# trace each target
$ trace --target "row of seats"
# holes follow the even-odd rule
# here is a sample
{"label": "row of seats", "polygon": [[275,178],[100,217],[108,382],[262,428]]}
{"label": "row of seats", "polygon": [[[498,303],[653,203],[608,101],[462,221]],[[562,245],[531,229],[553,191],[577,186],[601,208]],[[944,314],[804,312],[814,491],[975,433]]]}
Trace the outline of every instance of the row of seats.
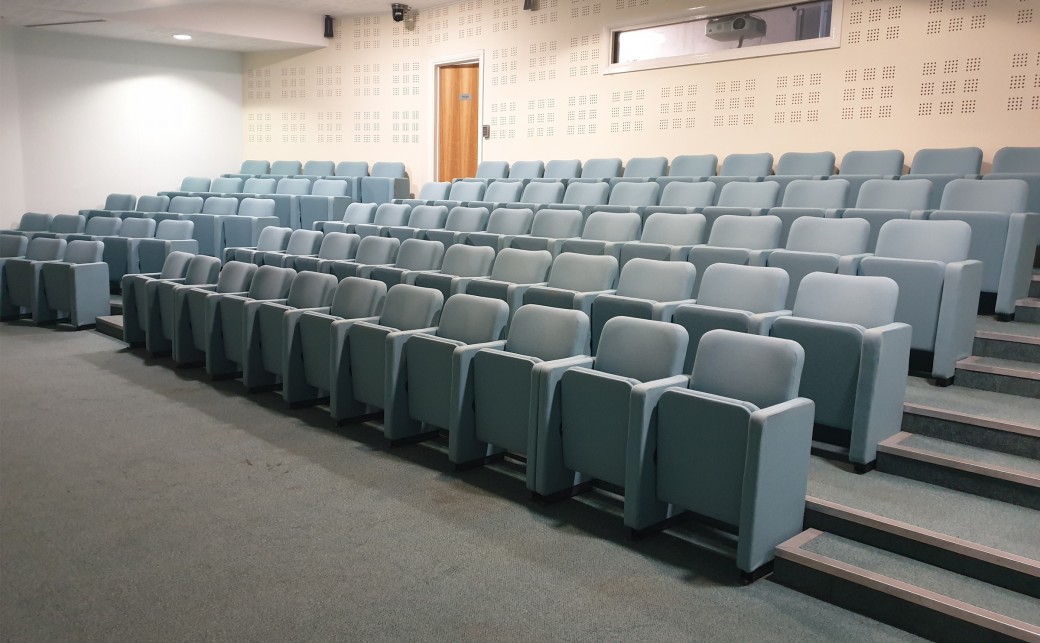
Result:
{"label": "row of seats", "polygon": [[[370,165],[364,161],[347,161],[336,163],[329,161],[309,161],[302,164],[298,161],[276,161],[272,163],[262,160],[245,160],[238,172],[224,174],[221,178],[235,178],[245,181],[254,178],[280,182],[282,178],[307,179],[313,182],[322,179],[340,181],[346,188],[345,195],[356,201],[382,203],[394,198],[404,198],[410,193],[410,182],[403,162],[377,162]],[[184,181],[190,184],[191,189],[197,191],[218,190],[214,187],[202,187],[209,179],[202,177],[189,177]],[[259,183],[253,185],[262,186],[267,183]],[[186,189],[182,183],[182,190]]]}

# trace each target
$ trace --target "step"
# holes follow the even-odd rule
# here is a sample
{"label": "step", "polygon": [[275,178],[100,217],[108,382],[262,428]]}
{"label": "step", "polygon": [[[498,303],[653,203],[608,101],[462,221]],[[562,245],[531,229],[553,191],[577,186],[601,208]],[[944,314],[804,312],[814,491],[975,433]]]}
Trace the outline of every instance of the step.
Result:
{"label": "step", "polygon": [[1031,280],[1028,294],[1029,298],[1036,298],[1040,299],[1040,275],[1034,274]]}
{"label": "step", "polygon": [[1040,363],[1040,324],[1017,321],[1009,322],[1001,322],[992,317],[980,316],[978,318],[972,354],[976,356],[993,357],[1035,363]]}
{"label": "step", "polygon": [[1015,320],[1020,322],[1031,323],[1040,323],[1040,299],[1032,297],[1017,301],[1016,305]]}
{"label": "step", "polygon": [[959,386],[938,387],[921,378],[909,377],[907,383],[902,426],[904,431],[1025,457],[1040,458],[1040,400]]}
{"label": "step", "polygon": [[1040,460],[1011,455],[906,432],[901,432],[879,443],[877,468],[882,471],[1034,509],[1040,509]]}
{"label": "step", "polygon": [[120,313],[119,315],[99,316],[96,319],[96,330],[104,334],[122,341],[124,337],[123,332],[123,317]]}
{"label": "step", "polygon": [[778,546],[772,580],[820,599],[933,640],[954,641],[1006,640],[1040,640],[1040,600],[852,540],[817,530],[810,529]]}
{"label": "step", "polygon": [[118,295],[111,295],[110,300],[111,315],[122,315],[123,309],[122,297]]}
{"label": "step", "polygon": [[961,360],[957,364],[955,382],[960,386],[1034,398],[1040,398],[1040,365],[1016,360],[991,357],[972,356]]}

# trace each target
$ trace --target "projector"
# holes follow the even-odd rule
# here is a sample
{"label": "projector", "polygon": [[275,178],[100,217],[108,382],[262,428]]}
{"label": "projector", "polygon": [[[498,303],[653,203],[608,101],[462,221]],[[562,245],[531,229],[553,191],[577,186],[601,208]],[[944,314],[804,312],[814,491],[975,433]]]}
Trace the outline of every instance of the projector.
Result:
{"label": "projector", "polygon": [[749,15],[740,15],[714,18],[708,20],[705,33],[706,37],[720,41],[729,41],[741,39],[762,37],[766,35],[766,22],[760,18]]}

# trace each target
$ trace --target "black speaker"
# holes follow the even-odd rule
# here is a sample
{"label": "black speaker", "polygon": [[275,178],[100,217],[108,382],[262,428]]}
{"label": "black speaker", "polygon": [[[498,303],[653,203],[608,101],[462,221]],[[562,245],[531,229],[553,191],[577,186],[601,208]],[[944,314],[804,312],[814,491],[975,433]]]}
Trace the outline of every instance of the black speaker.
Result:
{"label": "black speaker", "polygon": [[334,38],[334,22],[333,17],[329,15],[324,15],[324,37],[329,39]]}
{"label": "black speaker", "polygon": [[534,0],[524,0],[523,5],[523,10],[529,11],[533,11],[534,9]]}

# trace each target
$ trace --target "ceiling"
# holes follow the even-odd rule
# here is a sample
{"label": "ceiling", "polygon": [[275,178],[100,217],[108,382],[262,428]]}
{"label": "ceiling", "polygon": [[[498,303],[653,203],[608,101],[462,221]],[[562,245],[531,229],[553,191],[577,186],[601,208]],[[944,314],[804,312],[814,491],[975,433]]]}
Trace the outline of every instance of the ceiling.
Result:
{"label": "ceiling", "polygon": [[[336,17],[355,15],[389,14],[391,0],[26,0],[1,0],[0,5],[0,23],[5,27],[20,27],[181,46],[245,52],[325,46],[322,17],[327,14]],[[414,9],[421,10],[445,4],[447,0],[404,0]],[[171,36],[182,33],[192,35],[192,41],[174,41]]]}

